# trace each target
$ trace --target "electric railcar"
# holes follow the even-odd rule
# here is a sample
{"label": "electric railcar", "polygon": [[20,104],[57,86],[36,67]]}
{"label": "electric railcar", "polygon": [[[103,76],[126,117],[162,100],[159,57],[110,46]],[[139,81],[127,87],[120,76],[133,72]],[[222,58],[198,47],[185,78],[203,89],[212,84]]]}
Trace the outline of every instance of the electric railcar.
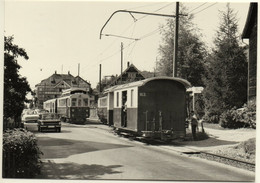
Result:
{"label": "electric railcar", "polygon": [[112,125],[118,130],[132,132],[145,137],[171,139],[183,137],[185,136],[185,122],[187,114],[186,101],[186,88],[191,86],[189,82],[181,78],[163,77],[154,77],[139,81],[115,86],[104,90],[104,97],[99,98],[98,103],[98,114],[102,122]]}
{"label": "electric railcar", "polygon": [[60,115],[61,116],[61,120],[64,121],[74,123],[84,123],[89,116],[89,108],[90,104],[93,99],[87,92],[86,90],[78,88],[71,88],[73,89],[68,89],[63,91],[61,97],[55,99],[47,100],[44,104],[44,109],[45,109],[52,113],[56,113]]}

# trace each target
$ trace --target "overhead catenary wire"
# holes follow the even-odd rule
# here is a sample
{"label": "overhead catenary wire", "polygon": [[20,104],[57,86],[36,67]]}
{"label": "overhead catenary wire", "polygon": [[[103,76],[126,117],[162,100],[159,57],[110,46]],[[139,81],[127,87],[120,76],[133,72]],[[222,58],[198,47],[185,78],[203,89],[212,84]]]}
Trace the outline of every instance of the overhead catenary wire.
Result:
{"label": "overhead catenary wire", "polygon": [[[172,4],[174,3],[167,3],[169,4],[165,5],[162,7],[152,12],[156,12],[165,8],[171,5]],[[114,44],[116,40],[111,44],[101,53],[97,56],[97,57],[101,55]],[[132,26],[133,25],[135,25],[136,21],[133,23],[122,32],[122,34],[128,30],[128,28]],[[143,7],[147,7],[145,6],[141,6],[137,7],[128,9],[130,10],[131,9],[135,9]],[[145,16],[140,18],[143,19],[145,17],[147,16]],[[115,36],[119,38],[121,36]],[[106,58],[108,58],[112,57],[110,56],[108,57]],[[148,4],[147,6],[149,6]],[[139,18],[138,20],[140,20]],[[123,37],[122,35],[121,37]],[[133,36],[133,33],[132,34]]]}
{"label": "overhead catenary wire", "polygon": [[[140,37],[140,39],[144,39],[151,36],[155,34],[159,31],[160,28],[157,29],[152,31]],[[197,14],[215,5],[216,4],[217,4],[217,2],[213,4],[212,4],[206,7],[201,10],[198,11],[193,14]],[[116,41],[116,40],[111,43],[113,44],[111,44],[98,55],[99,56],[104,54],[104,52],[108,50]],[[206,4],[207,3],[204,3],[200,5],[193,9],[188,13],[190,13],[198,9]],[[119,53],[120,50],[111,55],[103,59],[101,59],[102,62],[107,59],[110,58],[118,53]],[[134,25],[135,27],[136,23],[137,22],[134,22],[129,26],[123,31],[122,30],[122,34],[127,31],[130,27]],[[156,12],[169,6],[174,3],[170,3],[154,11],[155,12]],[[144,16],[136,20],[140,20],[146,17],[148,15],[144,15]],[[143,7],[144,7],[146,6],[141,6],[139,7],[132,8],[130,9],[135,9]],[[95,65],[99,63],[100,62],[96,63],[91,67],[93,67]],[[91,66],[87,66],[83,68],[89,67],[88,68]],[[132,53],[132,51],[134,47],[133,47],[131,51]],[[132,34],[133,36],[133,33]]]}

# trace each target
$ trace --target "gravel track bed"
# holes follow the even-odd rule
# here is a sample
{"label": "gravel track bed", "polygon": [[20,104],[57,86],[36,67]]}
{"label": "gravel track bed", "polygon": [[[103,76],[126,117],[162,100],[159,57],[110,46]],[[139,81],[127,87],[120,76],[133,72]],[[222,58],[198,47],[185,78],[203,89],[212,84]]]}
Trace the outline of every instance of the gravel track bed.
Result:
{"label": "gravel track bed", "polygon": [[[218,157],[205,155],[206,154],[195,154],[191,156],[195,156],[201,158],[207,159],[213,161],[214,161],[228,165],[233,166],[239,168],[245,169],[251,171],[255,172],[253,171],[255,171],[255,167],[253,167],[250,165],[249,165],[242,163],[234,161],[232,161]],[[235,160],[235,157],[231,157],[229,158],[234,158]],[[243,161],[246,161],[244,160],[240,159]],[[221,155],[223,155],[222,153]]]}

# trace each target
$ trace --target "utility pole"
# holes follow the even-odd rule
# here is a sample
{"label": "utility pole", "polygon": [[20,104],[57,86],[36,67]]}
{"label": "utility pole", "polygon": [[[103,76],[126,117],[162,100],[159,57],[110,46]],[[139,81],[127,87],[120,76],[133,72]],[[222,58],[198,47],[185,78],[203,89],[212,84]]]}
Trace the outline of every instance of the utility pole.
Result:
{"label": "utility pole", "polygon": [[176,12],[175,19],[176,17],[175,24],[175,35],[174,46],[173,61],[173,77],[177,77],[177,65],[178,49],[178,39],[179,23],[179,2],[176,2]]}
{"label": "utility pole", "polygon": [[123,65],[123,43],[121,41],[121,85],[122,83],[122,79]]}
{"label": "utility pole", "polygon": [[79,87],[79,80],[80,68],[80,64],[78,62],[78,89]]}
{"label": "utility pole", "polygon": [[80,64],[78,62],[78,77],[80,74]]}
{"label": "utility pole", "polygon": [[98,66],[100,66],[99,69],[99,91],[101,94],[101,64]]}

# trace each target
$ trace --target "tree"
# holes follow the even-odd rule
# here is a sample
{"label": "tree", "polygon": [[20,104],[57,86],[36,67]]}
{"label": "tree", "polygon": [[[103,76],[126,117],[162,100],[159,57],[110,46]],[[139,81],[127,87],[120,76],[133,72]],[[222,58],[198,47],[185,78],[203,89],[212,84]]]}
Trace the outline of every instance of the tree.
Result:
{"label": "tree", "polygon": [[[204,68],[203,66],[206,55],[206,51],[205,44],[200,40],[201,34],[200,36],[199,31],[193,23],[192,21],[194,17],[193,14],[188,14],[188,16],[180,16],[179,23],[179,38],[178,42],[179,47],[178,52],[177,76],[185,79],[189,81],[194,86],[203,86],[202,77],[204,73]],[[173,70],[173,59],[174,41],[174,37],[175,23],[174,19],[168,19],[166,25],[161,27],[162,43],[159,47],[159,52],[160,58],[156,64],[156,68],[157,72],[161,75],[168,76],[172,76]],[[187,14],[188,10],[184,5],[180,4],[180,14]]]}
{"label": "tree", "polygon": [[28,83],[26,78],[19,75],[19,69],[22,67],[17,63],[17,59],[19,56],[24,58],[24,59],[28,60],[29,58],[26,52],[23,48],[19,48],[17,45],[13,44],[13,36],[9,37],[4,37],[4,119],[11,118],[15,119],[16,123],[19,118],[20,118],[22,111],[24,107],[24,102],[26,102],[27,101],[26,96],[31,90]]}
{"label": "tree", "polygon": [[[111,76],[108,77],[108,76],[103,77],[101,81],[101,92],[105,90],[103,89],[105,89],[110,86],[111,82],[117,77],[113,75]],[[100,91],[100,83],[98,83],[96,87],[96,90],[99,91]]]}
{"label": "tree", "polygon": [[245,51],[245,46],[241,46],[241,42],[240,38],[238,34],[238,29],[236,15],[227,3],[226,11],[221,11],[221,21],[214,41],[215,47],[213,50],[211,55],[209,56],[208,63],[205,68],[206,74],[204,80],[205,85],[204,94],[204,99],[206,112],[206,116],[210,122],[212,118],[216,119],[216,123],[219,117],[224,111],[232,108],[235,106],[240,107],[246,102],[247,98],[247,65]]}

